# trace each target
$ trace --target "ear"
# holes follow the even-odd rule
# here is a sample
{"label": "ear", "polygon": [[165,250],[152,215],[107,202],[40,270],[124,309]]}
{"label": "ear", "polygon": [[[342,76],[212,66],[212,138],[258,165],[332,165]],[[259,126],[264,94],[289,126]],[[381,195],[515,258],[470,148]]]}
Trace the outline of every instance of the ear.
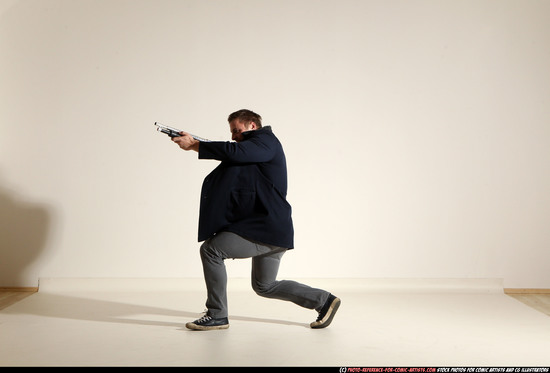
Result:
{"label": "ear", "polygon": [[258,127],[256,123],[254,122],[249,122],[249,126],[248,124],[249,130],[254,130],[258,129]]}

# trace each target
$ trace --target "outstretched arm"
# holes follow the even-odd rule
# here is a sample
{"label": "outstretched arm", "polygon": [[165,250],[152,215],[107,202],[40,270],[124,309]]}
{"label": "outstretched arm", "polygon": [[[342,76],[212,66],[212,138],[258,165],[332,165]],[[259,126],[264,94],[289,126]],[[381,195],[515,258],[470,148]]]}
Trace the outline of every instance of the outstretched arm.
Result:
{"label": "outstretched arm", "polygon": [[199,154],[199,159],[214,159],[222,161],[228,161],[236,163],[256,163],[267,162],[273,158],[276,152],[275,142],[270,139],[265,139],[253,138],[253,139],[237,142],[211,142],[202,144]]}

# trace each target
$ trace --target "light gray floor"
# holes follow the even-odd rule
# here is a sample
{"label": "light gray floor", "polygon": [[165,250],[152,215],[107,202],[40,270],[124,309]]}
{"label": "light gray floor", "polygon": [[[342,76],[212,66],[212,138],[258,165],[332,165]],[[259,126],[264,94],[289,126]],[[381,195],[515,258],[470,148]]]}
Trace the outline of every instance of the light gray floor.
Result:
{"label": "light gray floor", "polygon": [[261,298],[245,287],[229,290],[231,327],[227,330],[202,332],[186,330],[185,323],[199,317],[204,303],[204,293],[202,288],[185,287],[180,290],[147,288],[143,291],[129,290],[93,290],[75,287],[42,290],[0,312],[0,366],[349,366],[550,366],[550,317],[529,307],[497,290],[416,291],[412,289],[381,291],[370,291],[353,283],[347,288],[340,283],[337,294],[342,300],[342,305],[332,325],[328,329],[312,330],[308,324],[315,319],[315,313],[289,303]]}

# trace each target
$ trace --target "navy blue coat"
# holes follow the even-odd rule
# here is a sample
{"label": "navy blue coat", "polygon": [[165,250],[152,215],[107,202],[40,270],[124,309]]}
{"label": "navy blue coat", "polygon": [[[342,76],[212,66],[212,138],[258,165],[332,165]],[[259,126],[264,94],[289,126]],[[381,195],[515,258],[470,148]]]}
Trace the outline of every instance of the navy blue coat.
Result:
{"label": "navy blue coat", "polygon": [[293,249],[293,227],[290,204],[286,201],[287,187],[287,175],[286,160],[281,143],[273,133],[269,125],[256,130],[243,132],[243,142],[201,142],[199,146],[199,159],[213,159],[222,161],[205,179],[202,186],[201,196],[198,240],[203,241],[221,231],[233,232],[243,237],[271,245]]}

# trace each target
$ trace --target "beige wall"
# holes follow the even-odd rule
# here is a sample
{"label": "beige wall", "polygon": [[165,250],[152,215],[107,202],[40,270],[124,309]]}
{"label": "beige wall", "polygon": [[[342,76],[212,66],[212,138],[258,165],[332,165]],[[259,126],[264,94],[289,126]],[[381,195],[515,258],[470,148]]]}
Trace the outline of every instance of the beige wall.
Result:
{"label": "beige wall", "polygon": [[[525,0],[464,1],[238,0],[15,0],[0,2],[0,286],[35,286],[39,277],[202,277],[196,235],[199,188],[203,178],[216,164],[180,150],[152,126],[156,120],[216,140],[228,140],[227,114],[244,107],[259,112],[284,143],[289,167],[289,199],[294,209],[297,249],[285,256],[280,277],[467,278],[503,278],[505,287],[549,287],[550,222],[550,2]],[[229,268],[230,277],[248,277],[250,263],[234,261]]]}

